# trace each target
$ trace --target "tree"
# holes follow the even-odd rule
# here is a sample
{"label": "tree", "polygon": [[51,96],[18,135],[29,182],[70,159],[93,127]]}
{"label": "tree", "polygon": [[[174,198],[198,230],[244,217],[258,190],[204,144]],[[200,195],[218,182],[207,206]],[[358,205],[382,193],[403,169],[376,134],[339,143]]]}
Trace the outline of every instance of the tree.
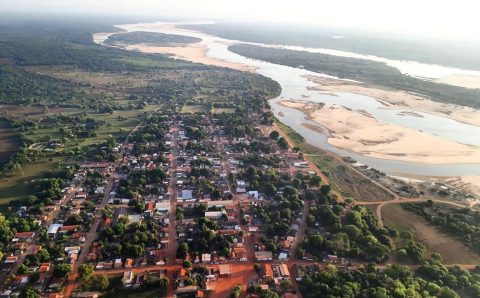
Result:
{"label": "tree", "polygon": [[275,185],[271,183],[269,183],[265,185],[265,191],[267,195],[272,196],[277,192],[277,189]]}
{"label": "tree", "polygon": [[94,269],[93,270],[93,265],[85,264],[83,264],[79,267],[78,271],[79,279],[84,282],[87,281],[89,281],[93,275]]}
{"label": "tree", "polygon": [[323,184],[320,188],[321,193],[324,195],[328,195],[331,189],[330,185],[326,184]]}
{"label": "tree", "polygon": [[280,148],[284,150],[288,149],[288,144],[287,140],[283,137],[280,137],[277,142]]}
{"label": "tree", "polygon": [[37,254],[39,257],[40,262],[46,262],[50,261],[51,258],[49,253],[47,249],[42,248]]}
{"label": "tree", "polygon": [[318,176],[316,175],[312,177],[311,178],[309,182],[310,186],[319,186],[321,182],[321,178]]}
{"label": "tree", "polygon": [[97,276],[93,276],[90,283],[94,289],[102,291],[107,291],[110,285],[110,282],[107,276],[105,275],[95,275]]}
{"label": "tree", "polygon": [[451,289],[447,287],[443,287],[440,291],[437,297],[440,298],[458,298],[460,297],[456,292]]}
{"label": "tree", "polygon": [[260,273],[260,268],[261,268],[259,263],[255,263],[253,266],[254,270],[258,273]]}
{"label": "tree", "polygon": [[425,252],[425,248],[422,244],[412,241],[405,247],[405,248],[409,257],[416,262],[420,262],[424,259],[423,258]]}
{"label": "tree", "polygon": [[184,259],[185,259],[188,254],[189,250],[189,247],[187,243],[182,243],[178,246],[177,253],[177,257]]}
{"label": "tree", "polygon": [[280,284],[280,286],[281,290],[285,292],[293,288],[293,285],[291,281],[289,280],[283,280]]}
{"label": "tree", "polygon": [[53,274],[55,277],[62,278],[66,277],[67,275],[71,270],[71,266],[70,264],[62,263],[63,264],[59,264],[54,267]]}
{"label": "tree", "polygon": [[30,287],[25,287],[27,288],[24,288],[20,296],[22,298],[39,298],[41,297],[37,291]]}
{"label": "tree", "polygon": [[273,140],[277,140],[279,136],[279,132],[274,130],[270,133],[269,137]]}
{"label": "tree", "polygon": [[184,269],[185,268],[191,268],[192,266],[192,265],[191,261],[187,260],[184,260],[182,265]]}
{"label": "tree", "polygon": [[18,270],[17,273],[23,275],[23,274],[27,274],[31,271],[30,270],[25,264],[21,264],[21,265]]}
{"label": "tree", "polygon": [[238,298],[240,296],[241,292],[241,285],[236,285],[232,291],[231,295],[229,296],[232,298]]}

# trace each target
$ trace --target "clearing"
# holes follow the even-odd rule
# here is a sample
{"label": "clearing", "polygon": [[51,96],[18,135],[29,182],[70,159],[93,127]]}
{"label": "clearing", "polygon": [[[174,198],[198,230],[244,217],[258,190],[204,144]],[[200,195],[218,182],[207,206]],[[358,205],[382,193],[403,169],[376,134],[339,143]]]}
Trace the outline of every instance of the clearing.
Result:
{"label": "clearing", "polygon": [[[445,264],[477,264],[480,260],[479,256],[461,242],[443,233],[437,228],[430,224],[421,217],[409,211],[403,209],[400,205],[385,205],[382,210],[382,218],[384,219],[385,225],[397,229],[399,233],[403,231],[410,231],[413,235],[415,240],[425,245],[428,254],[433,252],[437,252],[441,254]],[[406,243],[398,237],[394,240],[398,248],[402,248]]]}

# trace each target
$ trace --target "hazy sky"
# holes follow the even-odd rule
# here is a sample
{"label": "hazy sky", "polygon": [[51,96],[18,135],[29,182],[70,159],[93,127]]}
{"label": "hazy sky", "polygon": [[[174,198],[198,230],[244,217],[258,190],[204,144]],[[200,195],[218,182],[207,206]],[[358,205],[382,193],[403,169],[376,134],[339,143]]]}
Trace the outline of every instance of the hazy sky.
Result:
{"label": "hazy sky", "polygon": [[480,9],[479,1],[473,0],[325,0],[0,0],[0,11],[82,12],[90,12],[117,14],[117,13],[156,16],[185,16],[192,17],[202,20],[236,20],[247,21],[260,20],[270,22],[302,23],[317,24],[328,24],[336,26],[359,27],[370,29],[390,30],[421,34],[470,36],[475,39],[480,39],[480,20],[478,16]]}

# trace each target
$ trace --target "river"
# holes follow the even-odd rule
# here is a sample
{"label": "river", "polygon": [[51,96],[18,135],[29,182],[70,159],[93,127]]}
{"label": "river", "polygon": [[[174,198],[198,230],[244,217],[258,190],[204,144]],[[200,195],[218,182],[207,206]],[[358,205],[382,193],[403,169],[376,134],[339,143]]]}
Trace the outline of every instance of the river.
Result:
{"label": "river", "polygon": [[[385,109],[383,104],[375,98],[344,92],[336,92],[334,96],[313,90],[316,85],[305,77],[310,75],[338,79],[330,76],[313,72],[299,68],[295,68],[247,58],[229,51],[228,46],[238,41],[229,40],[195,31],[160,26],[153,24],[136,24],[120,25],[116,27],[129,31],[144,31],[191,36],[202,39],[201,43],[207,47],[207,56],[256,68],[257,72],[278,82],[282,88],[281,96],[270,101],[273,112],[277,115],[282,112],[283,117],[278,117],[281,121],[302,135],[311,144],[340,155],[349,157],[385,172],[397,175],[408,174],[431,176],[449,176],[480,175],[480,164],[450,164],[432,165],[367,157],[350,151],[337,148],[330,145],[326,134],[303,127],[301,123],[319,124],[309,121],[302,112],[278,104],[281,99],[306,100],[341,105],[353,110],[362,110],[382,121],[395,124],[420,131],[459,143],[476,146],[480,146],[480,127],[463,123],[449,118],[409,109]],[[422,63],[418,75],[429,77],[441,77],[456,70],[440,66],[427,67]],[[415,73],[415,63],[407,60],[404,66],[398,61],[391,60],[398,65]],[[94,42],[101,43],[111,34],[106,33],[94,34]],[[308,49],[306,50],[322,52],[322,49]],[[429,75],[421,71],[428,68]],[[412,111],[417,115],[411,115],[407,113]],[[372,59],[385,59],[377,57]],[[299,50],[299,46],[294,48]],[[260,44],[264,46],[273,46]]]}

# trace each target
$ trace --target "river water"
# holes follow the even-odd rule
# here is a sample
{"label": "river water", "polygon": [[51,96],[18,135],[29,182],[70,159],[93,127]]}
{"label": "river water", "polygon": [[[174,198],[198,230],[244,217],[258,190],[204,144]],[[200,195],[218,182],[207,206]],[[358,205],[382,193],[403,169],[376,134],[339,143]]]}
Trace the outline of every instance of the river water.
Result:
{"label": "river water", "polygon": [[[241,56],[228,50],[229,45],[238,41],[227,40],[219,37],[205,34],[199,32],[168,27],[161,27],[156,24],[129,24],[116,26],[127,31],[142,31],[157,32],[197,37],[203,39],[201,43],[207,46],[207,55],[214,58],[255,67],[258,73],[279,82],[282,88],[282,93],[278,98],[269,100],[273,111],[277,116],[280,111],[283,116],[278,118],[299,133],[310,143],[318,147],[356,160],[385,172],[398,175],[405,174],[432,176],[447,176],[480,175],[480,164],[456,164],[434,165],[406,162],[368,157],[345,150],[334,147],[329,144],[327,135],[304,127],[301,123],[307,123],[317,126],[319,125],[307,119],[301,111],[285,107],[277,103],[282,99],[308,100],[306,101],[341,105],[353,110],[362,110],[382,121],[417,130],[453,141],[469,145],[480,146],[480,127],[463,123],[447,118],[409,109],[397,109],[393,108],[385,109],[385,104],[374,98],[350,93],[336,92],[334,96],[310,89],[316,85],[305,77],[311,75],[339,79],[334,77],[309,71],[304,69],[290,67],[252,59]],[[426,77],[442,77],[448,72],[455,73],[455,69],[438,66],[425,67],[423,63],[418,72],[428,69],[429,75],[421,74]],[[111,34],[105,33],[93,35],[95,42],[101,43]],[[414,69],[412,62],[406,60],[405,69]],[[321,52],[325,49],[307,49],[307,50]],[[271,45],[255,44],[257,45],[273,47]],[[393,62],[401,66],[401,61]],[[407,114],[413,111],[416,115]],[[294,48],[299,50],[299,46]]]}

